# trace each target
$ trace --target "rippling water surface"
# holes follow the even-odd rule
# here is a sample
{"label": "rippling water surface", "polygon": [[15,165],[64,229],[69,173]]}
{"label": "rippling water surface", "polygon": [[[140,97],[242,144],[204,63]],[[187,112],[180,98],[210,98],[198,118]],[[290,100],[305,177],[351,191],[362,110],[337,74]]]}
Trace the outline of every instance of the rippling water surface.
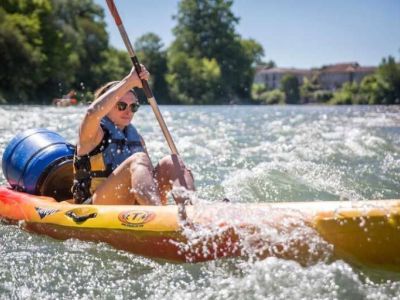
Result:
{"label": "rippling water surface", "polygon": [[[225,106],[162,106],[161,110],[185,163],[193,170],[197,185],[198,209],[202,209],[208,201],[217,201],[226,196],[233,202],[249,203],[324,200],[362,201],[368,199],[400,198],[400,107],[336,107],[314,106],[305,107]],[[68,240],[63,242],[25,232],[14,226],[0,225],[0,298],[30,298],[35,299],[80,298],[134,299],[138,298],[209,299],[394,299],[400,299],[400,275],[377,270],[360,269],[341,261],[327,263],[321,262],[304,268],[295,262],[273,258],[258,260],[228,259],[198,264],[174,264],[145,258],[114,249],[107,245]],[[71,142],[75,142],[79,124],[85,111],[84,107],[65,108],[22,106],[0,106],[0,156],[12,137],[24,129],[42,127],[57,131]],[[145,139],[154,164],[169,152],[150,107],[142,107],[133,121]],[[1,173],[0,184],[5,185],[6,181]]]}

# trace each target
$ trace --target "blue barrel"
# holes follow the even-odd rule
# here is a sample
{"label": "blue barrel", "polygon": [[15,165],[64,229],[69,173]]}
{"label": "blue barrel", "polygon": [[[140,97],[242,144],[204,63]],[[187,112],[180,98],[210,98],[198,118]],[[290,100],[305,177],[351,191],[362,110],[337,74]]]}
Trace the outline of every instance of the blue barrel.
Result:
{"label": "blue barrel", "polygon": [[[23,132],[15,136],[11,141],[6,148],[2,158],[2,165],[3,173],[12,188],[29,193],[39,195],[43,194],[43,190],[48,190],[48,188],[41,185],[45,182],[49,185],[48,178],[52,178],[50,181],[60,184],[67,178],[69,182],[62,185],[72,185],[72,160],[74,152],[74,147],[70,144],[61,136],[57,133],[49,130],[40,128],[41,129],[31,129]],[[64,186],[56,187],[52,186],[53,189],[67,190],[69,187]],[[62,173],[58,176],[56,173]],[[57,180],[52,179],[57,178]]]}

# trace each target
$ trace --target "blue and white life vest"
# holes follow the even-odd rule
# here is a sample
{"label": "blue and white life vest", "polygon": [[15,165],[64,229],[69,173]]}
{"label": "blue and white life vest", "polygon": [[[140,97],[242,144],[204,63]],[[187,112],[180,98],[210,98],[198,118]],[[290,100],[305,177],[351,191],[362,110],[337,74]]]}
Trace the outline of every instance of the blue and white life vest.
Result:
{"label": "blue and white life vest", "polygon": [[103,151],[101,151],[103,154],[104,162],[107,167],[111,172],[117,168],[123,161],[133,154],[139,152],[145,151],[141,142],[141,138],[138,132],[134,126],[130,124],[125,127],[123,131],[118,128],[109,118],[106,117],[101,120],[101,126],[105,134],[103,139],[109,139],[106,141],[107,145]]}
{"label": "blue and white life vest", "polygon": [[76,203],[82,203],[91,197],[98,185],[104,181],[120,164],[133,154],[139,152],[145,152],[144,147],[141,141],[141,136],[133,125],[130,124],[121,131],[108,117],[104,117],[101,121],[100,125],[103,130],[104,134],[102,141],[88,154],[80,156],[75,152],[74,159],[74,182],[72,190],[74,198]]}

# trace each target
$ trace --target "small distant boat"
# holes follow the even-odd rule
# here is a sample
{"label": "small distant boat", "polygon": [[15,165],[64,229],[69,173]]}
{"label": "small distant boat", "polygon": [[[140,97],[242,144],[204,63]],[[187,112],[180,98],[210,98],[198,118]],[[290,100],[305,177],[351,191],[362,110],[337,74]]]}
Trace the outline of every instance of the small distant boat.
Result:
{"label": "small distant boat", "polygon": [[76,97],[76,93],[75,90],[71,90],[68,94],[64,95],[62,98],[54,98],[52,102],[52,104],[58,107],[64,107],[76,105],[78,104],[78,101]]}
{"label": "small distant boat", "polygon": [[59,99],[53,99],[53,105],[54,105],[58,107],[65,107],[77,105],[78,103],[77,99],[75,98],[67,99],[61,98]]}

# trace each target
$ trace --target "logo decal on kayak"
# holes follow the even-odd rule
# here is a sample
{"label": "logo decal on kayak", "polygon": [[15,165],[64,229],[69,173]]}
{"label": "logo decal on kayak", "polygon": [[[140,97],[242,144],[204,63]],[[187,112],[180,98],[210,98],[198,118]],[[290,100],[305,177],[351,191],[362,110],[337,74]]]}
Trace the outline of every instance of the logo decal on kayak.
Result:
{"label": "logo decal on kayak", "polygon": [[97,216],[97,209],[93,207],[80,207],[68,211],[64,214],[69,217],[75,222],[78,224],[82,223],[91,218],[96,218]]}
{"label": "logo decal on kayak", "polygon": [[40,217],[40,219],[42,219],[59,211],[58,209],[49,208],[45,208],[35,207],[36,212],[37,212]]}
{"label": "logo decal on kayak", "polygon": [[129,211],[121,212],[118,217],[122,224],[127,226],[134,227],[140,227],[154,219],[156,215],[152,212],[145,211],[131,210],[133,211]]}

